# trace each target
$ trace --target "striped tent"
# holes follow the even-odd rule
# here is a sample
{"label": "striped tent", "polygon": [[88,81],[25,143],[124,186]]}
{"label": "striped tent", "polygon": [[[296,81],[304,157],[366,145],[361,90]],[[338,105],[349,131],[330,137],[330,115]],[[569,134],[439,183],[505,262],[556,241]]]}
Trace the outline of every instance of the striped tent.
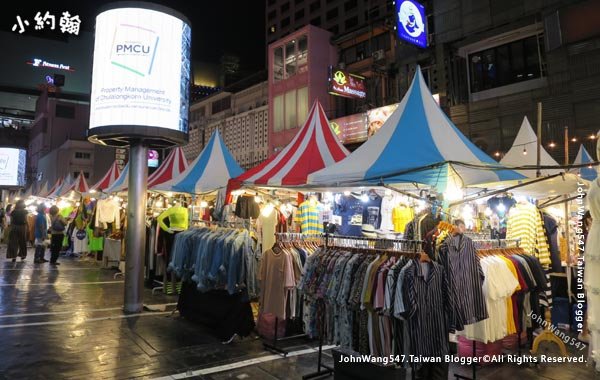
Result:
{"label": "striped tent", "polygon": [[188,163],[182,148],[180,147],[175,147],[168,155],[161,166],[153,173],[148,178],[148,189],[152,189],[154,187],[171,180],[177,177],[188,168]]}
{"label": "striped tent", "polygon": [[122,191],[126,191],[128,187],[129,168],[129,164],[127,163],[116,180],[112,183],[112,185],[105,189],[104,192],[108,193],[112,193]]}
{"label": "striped tent", "polygon": [[[51,188],[46,190],[47,191],[40,191],[39,197],[47,198],[52,194],[53,194],[62,187],[64,180],[61,176]],[[48,184],[46,182],[46,189]]]}
{"label": "striped tent", "polygon": [[332,165],[348,156],[348,152],[335,135],[330,126],[324,111],[320,103],[315,101],[308,115],[306,122],[293,139],[282,151],[256,167],[249,170],[232,181],[237,184],[244,185],[271,186],[275,187],[286,186],[300,186],[306,184],[308,174]]}
{"label": "striped tent", "polygon": [[79,174],[77,177],[73,182],[73,183],[68,186],[63,186],[60,196],[64,196],[68,194],[69,192],[74,191],[81,194],[86,193],[90,190],[84,175],[82,171],[81,170]]}
{"label": "striped tent", "polygon": [[[580,178],[590,181],[592,181],[596,179],[598,175],[596,168],[591,166],[576,169],[576,173],[578,174]],[[575,159],[574,164],[577,165],[582,164],[593,163],[594,161],[590,154],[588,153],[583,144],[582,144]]]}
{"label": "striped tent", "polygon": [[116,181],[120,174],[120,171],[116,161],[111,165],[108,171],[103,178],[99,180],[96,184],[90,187],[90,189],[103,191],[108,188]]}
{"label": "striped tent", "polygon": [[376,134],[345,159],[309,176],[308,183],[314,186],[352,186],[400,183],[418,183],[433,186],[444,191],[452,183],[462,187],[478,184],[508,180],[524,179],[522,175],[511,170],[507,170],[477,147],[463,135],[440,108],[429,91],[419,67],[410,88],[398,107]]}
{"label": "striped tent", "polygon": [[194,194],[208,193],[218,189],[226,187],[228,180],[243,173],[243,169],[239,165],[229,151],[224,143],[217,128],[206,146],[200,154],[183,173],[170,181],[154,186],[151,190],[180,192]]}
{"label": "striped tent", "polygon": [[74,181],[69,172],[62,180],[61,184],[52,191],[50,191],[48,195],[45,197],[50,198],[56,198],[60,197],[63,193],[64,190],[68,188],[72,185]]}
{"label": "striped tent", "polygon": [[35,196],[42,197],[50,191],[49,186],[47,181],[45,181],[43,185],[40,186],[39,191],[35,194],[38,194]]}

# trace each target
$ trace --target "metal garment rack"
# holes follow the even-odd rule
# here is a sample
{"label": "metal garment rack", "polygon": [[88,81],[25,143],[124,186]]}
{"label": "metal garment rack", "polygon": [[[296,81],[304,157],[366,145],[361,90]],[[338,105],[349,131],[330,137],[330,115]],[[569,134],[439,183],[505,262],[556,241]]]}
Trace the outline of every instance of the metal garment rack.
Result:
{"label": "metal garment rack", "polygon": [[[299,334],[283,337],[278,337],[279,318],[275,317],[275,322],[273,340],[268,343],[263,341],[263,346],[266,350],[280,354],[285,357],[290,351],[279,346],[278,343],[284,341],[300,338],[305,338],[308,334]],[[323,239],[323,234],[313,234],[291,233],[275,233],[277,243],[279,243],[306,241],[322,243]]]}
{"label": "metal garment rack", "polygon": [[[324,246],[326,250],[328,247],[380,249],[383,251],[388,250],[391,252],[396,251],[407,251],[411,249],[418,253],[422,246],[422,241],[418,240],[390,239],[360,237],[346,236],[330,235],[326,233],[324,236]],[[324,364],[322,359],[323,349],[323,327],[325,323],[325,312],[321,312],[321,321],[319,331],[319,343],[317,365],[317,371],[303,376],[302,379],[307,380],[323,376],[330,375],[334,372],[334,368]],[[364,243],[356,245],[357,242]],[[412,375],[414,379],[414,369]]]}
{"label": "metal garment rack", "polygon": [[[518,248],[520,244],[520,239],[481,239],[477,240],[472,240],[475,245],[476,249],[484,249],[511,248],[507,246],[510,242],[515,243],[516,247]],[[455,379],[468,380],[477,380],[477,366],[475,362],[473,362],[472,367],[472,377],[469,377],[454,373],[453,375]],[[518,355],[521,356],[521,337],[522,331],[520,328],[517,332],[518,346]],[[476,355],[476,341],[472,339],[472,356],[475,357]],[[491,244],[491,247],[485,246],[484,248],[478,245]]]}

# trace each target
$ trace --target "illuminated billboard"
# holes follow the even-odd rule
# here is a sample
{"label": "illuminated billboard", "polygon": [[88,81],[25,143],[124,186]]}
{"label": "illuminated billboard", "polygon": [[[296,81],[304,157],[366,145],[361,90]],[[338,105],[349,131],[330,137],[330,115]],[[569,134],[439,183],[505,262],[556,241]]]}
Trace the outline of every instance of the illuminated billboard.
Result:
{"label": "illuminated billboard", "polygon": [[189,103],[191,30],[189,22],[174,11],[161,6],[147,3],[142,8],[136,3],[135,7],[128,7],[105,10],[97,16],[96,23],[91,95],[89,136],[91,141],[98,140],[111,145],[127,145],[120,142],[138,138],[153,141],[160,145],[181,144],[187,142]]}
{"label": "illuminated billboard", "polygon": [[342,144],[348,144],[361,142],[367,140],[367,119],[365,113],[359,113],[331,120],[330,123],[332,129]]}
{"label": "illuminated billboard", "polygon": [[26,151],[24,149],[10,148],[0,148],[0,187],[21,187],[25,186],[26,155]]}
{"label": "illuminated billboard", "polygon": [[329,71],[329,94],[352,98],[358,98],[362,99],[366,97],[366,89],[365,78],[354,74],[349,73],[346,71],[336,68],[330,66]]}
{"label": "illuminated billboard", "polygon": [[373,109],[372,109],[367,112],[367,120],[368,124],[367,133],[369,138],[373,136],[381,127],[398,107],[399,103],[389,105]]}
{"label": "illuminated billboard", "polygon": [[427,32],[425,8],[423,5],[413,0],[396,0],[396,16],[398,37],[403,40],[409,43],[423,48],[427,48]]}

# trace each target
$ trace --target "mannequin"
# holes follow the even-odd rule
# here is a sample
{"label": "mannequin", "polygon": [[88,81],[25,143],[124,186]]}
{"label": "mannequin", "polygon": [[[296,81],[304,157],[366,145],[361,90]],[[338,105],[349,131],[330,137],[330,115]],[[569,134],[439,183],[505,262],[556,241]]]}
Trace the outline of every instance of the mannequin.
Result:
{"label": "mannequin", "polygon": [[[590,188],[587,194],[587,203],[592,219],[591,227],[589,231],[585,249],[585,260],[584,281],[588,298],[587,321],[591,335],[589,351],[590,357],[595,363],[595,367],[596,371],[600,371],[600,177],[599,177],[591,183]],[[597,159],[600,160],[600,141],[597,140],[596,155]]]}
{"label": "mannequin", "polygon": [[[176,234],[187,229],[188,227],[189,219],[188,208],[176,202],[173,206],[163,212],[157,217],[157,221],[160,227],[166,234],[163,235],[165,240],[165,245],[167,257],[170,257],[170,251]],[[164,220],[168,218],[169,222],[169,226],[166,225]]]}

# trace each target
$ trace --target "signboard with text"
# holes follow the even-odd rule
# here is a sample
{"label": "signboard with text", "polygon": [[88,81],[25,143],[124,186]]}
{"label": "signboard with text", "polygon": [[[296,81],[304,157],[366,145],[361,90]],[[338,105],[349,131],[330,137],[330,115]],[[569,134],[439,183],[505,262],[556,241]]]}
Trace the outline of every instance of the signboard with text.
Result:
{"label": "signboard with text", "polygon": [[398,37],[403,40],[409,43],[422,48],[427,48],[427,33],[425,7],[421,4],[414,0],[396,0],[396,16]]}
{"label": "signboard with text", "polygon": [[359,113],[331,120],[330,123],[332,129],[342,144],[348,144],[361,142],[367,140],[367,119],[365,113]]}
{"label": "signboard with text", "polygon": [[357,98],[362,99],[366,97],[366,87],[365,78],[360,76],[349,73],[346,71],[330,66],[329,73],[329,94],[351,98]]}
{"label": "signboard with text", "polygon": [[165,142],[165,145],[187,143],[189,99],[191,27],[184,17],[167,8],[147,3],[148,8],[132,7],[110,9],[98,14],[96,21],[90,112],[90,139],[119,145],[119,141],[131,138],[141,138]]}

